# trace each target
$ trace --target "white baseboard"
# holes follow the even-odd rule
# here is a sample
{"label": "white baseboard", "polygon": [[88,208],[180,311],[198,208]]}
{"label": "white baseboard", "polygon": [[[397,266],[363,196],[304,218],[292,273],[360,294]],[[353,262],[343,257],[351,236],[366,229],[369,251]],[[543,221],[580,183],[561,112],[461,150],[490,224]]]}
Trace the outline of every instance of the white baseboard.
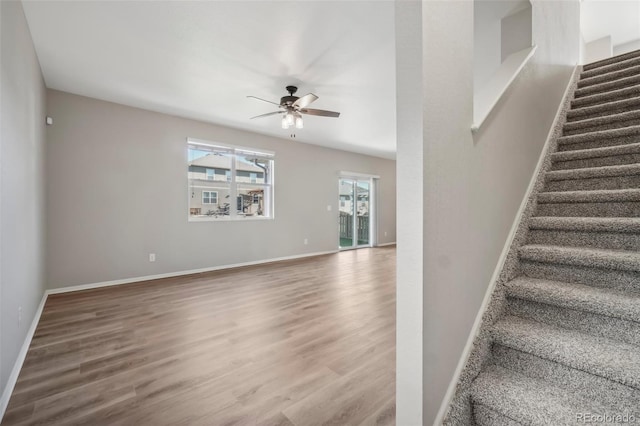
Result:
{"label": "white baseboard", "polygon": [[48,294],[46,290],[42,297],[42,299],[37,309],[32,322],[19,353],[4,389],[0,401],[0,422],[3,418],[6,410],[12,393],[17,381],[20,372],[24,362],[33,337],[41,316]]}
{"label": "white baseboard", "polygon": [[393,245],[397,245],[396,244],[395,240],[394,242],[382,243],[383,244],[378,244],[374,247],[381,247]]}
{"label": "white baseboard", "polygon": [[51,289],[46,292],[49,294],[55,294],[71,292],[105,287],[158,279],[175,277],[179,276],[195,274],[214,271],[276,262],[323,255],[337,253],[339,250],[332,250],[330,251],[316,252],[254,261],[203,268],[190,270],[186,270],[160,274],[145,276],[141,276],[116,280],[84,284],[59,288]]}
{"label": "white baseboard", "polygon": [[577,63],[561,99],[561,101],[550,129],[530,182],[517,212],[511,228],[486,292],[465,346],[456,369],[440,407],[435,420],[434,425],[441,425],[449,407],[454,397],[457,384],[471,354],[473,347],[473,343],[479,334],[482,323],[482,317],[487,309],[496,286],[500,274],[504,266],[508,254],[520,224],[521,218],[533,191],[540,171],[546,158],[550,143],[566,98],[573,84],[577,72],[579,72],[579,67]]}

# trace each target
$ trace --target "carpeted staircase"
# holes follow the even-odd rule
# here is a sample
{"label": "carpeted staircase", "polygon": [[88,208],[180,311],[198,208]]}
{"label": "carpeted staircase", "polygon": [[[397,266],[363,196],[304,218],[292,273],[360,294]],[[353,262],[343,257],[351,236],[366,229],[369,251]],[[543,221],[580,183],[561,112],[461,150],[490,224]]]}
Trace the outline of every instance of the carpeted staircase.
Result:
{"label": "carpeted staircase", "polygon": [[545,174],[543,190],[535,196],[537,205],[529,221],[525,243],[517,249],[520,275],[506,283],[503,313],[489,329],[491,345],[489,357],[469,391],[473,421],[482,426],[511,425],[554,425],[598,423],[599,415],[609,416],[599,424],[621,424],[630,415],[640,425],[640,50],[584,66],[555,151],[550,154],[551,165]]}

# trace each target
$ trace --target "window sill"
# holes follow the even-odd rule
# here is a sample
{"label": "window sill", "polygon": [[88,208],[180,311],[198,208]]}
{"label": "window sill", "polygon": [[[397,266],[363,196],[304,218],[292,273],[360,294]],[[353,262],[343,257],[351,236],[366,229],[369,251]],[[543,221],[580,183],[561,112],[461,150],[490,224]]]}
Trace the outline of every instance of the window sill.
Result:
{"label": "window sill", "polygon": [[474,132],[478,131],[486,119],[510,86],[537,50],[537,45],[522,50],[511,55],[506,59],[496,73],[486,85],[474,93],[473,123],[471,130]]}
{"label": "window sill", "polygon": [[274,217],[245,216],[240,215],[235,217],[217,217],[208,218],[210,217],[202,218],[197,218],[189,217],[187,222],[194,222],[192,223],[203,222],[234,222],[257,221],[265,221],[274,220]]}

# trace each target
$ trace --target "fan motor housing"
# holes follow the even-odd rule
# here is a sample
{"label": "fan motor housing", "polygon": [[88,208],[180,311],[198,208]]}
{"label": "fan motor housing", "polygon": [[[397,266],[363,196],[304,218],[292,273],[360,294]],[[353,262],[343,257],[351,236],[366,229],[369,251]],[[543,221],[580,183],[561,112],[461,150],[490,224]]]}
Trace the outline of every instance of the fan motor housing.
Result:
{"label": "fan motor housing", "polygon": [[299,99],[299,97],[291,95],[287,96],[285,96],[281,98],[280,104],[283,105],[292,105],[295,101]]}

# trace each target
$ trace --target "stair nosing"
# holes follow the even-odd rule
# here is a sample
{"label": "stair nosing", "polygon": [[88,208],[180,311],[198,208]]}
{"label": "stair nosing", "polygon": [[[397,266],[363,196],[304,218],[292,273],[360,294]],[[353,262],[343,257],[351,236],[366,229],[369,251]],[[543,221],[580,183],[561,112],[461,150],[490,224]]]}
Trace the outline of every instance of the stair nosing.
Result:
{"label": "stair nosing", "polygon": [[640,175],[640,163],[632,163],[630,164],[626,164],[606,166],[584,167],[584,168],[560,170],[551,170],[545,173],[545,178],[549,181],[558,181],[571,180],[590,179]]}
{"label": "stair nosing", "polygon": [[563,151],[555,152],[551,154],[552,161],[557,162],[569,161],[596,158],[601,158],[639,153],[640,155],[640,142],[636,143],[594,148],[588,148],[579,150]]}
{"label": "stair nosing", "polygon": [[[640,295],[633,295],[616,290],[585,285],[581,284],[519,276],[505,284],[508,297],[516,298],[538,303],[555,306],[564,309],[576,310],[637,323],[640,323]],[[625,306],[624,301],[633,300],[631,309],[621,309]]]}
{"label": "stair nosing", "polygon": [[572,231],[579,232],[610,233],[640,233],[640,218],[618,217],[569,217],[547,216],[533,216],[529,225],[529,229],[538,230]]}
{"label": "stair nosing", "polygon": [[594,139],[608,139],[627,136],[640,135],[640,125],[629,126],[620,128],[600,130],[582,133],[581,134],[564,136],[560,137],[557,141],[559,145],[570,145],[584,142],[588,142]]}
{"label": "stair nosing", "polygon": [[609,189],[587,190],[561,191],[549,191],[539,192],[537,196],[538,203],[546,204],[569,203],[594,203],[617,202],[631,202],[640,201],[640,188],[628,188],[626,189]]}
{"label": "stair nosing", "polygon": [[593,268],[600,269],[608,269],[624,271],[640,272],[640,252],[626,250],[598,249],[583,247],[576,247],[542,244],[526,244],[518,249],[518,254],[519,258],[526,260],[543,263],[560,264]]}

